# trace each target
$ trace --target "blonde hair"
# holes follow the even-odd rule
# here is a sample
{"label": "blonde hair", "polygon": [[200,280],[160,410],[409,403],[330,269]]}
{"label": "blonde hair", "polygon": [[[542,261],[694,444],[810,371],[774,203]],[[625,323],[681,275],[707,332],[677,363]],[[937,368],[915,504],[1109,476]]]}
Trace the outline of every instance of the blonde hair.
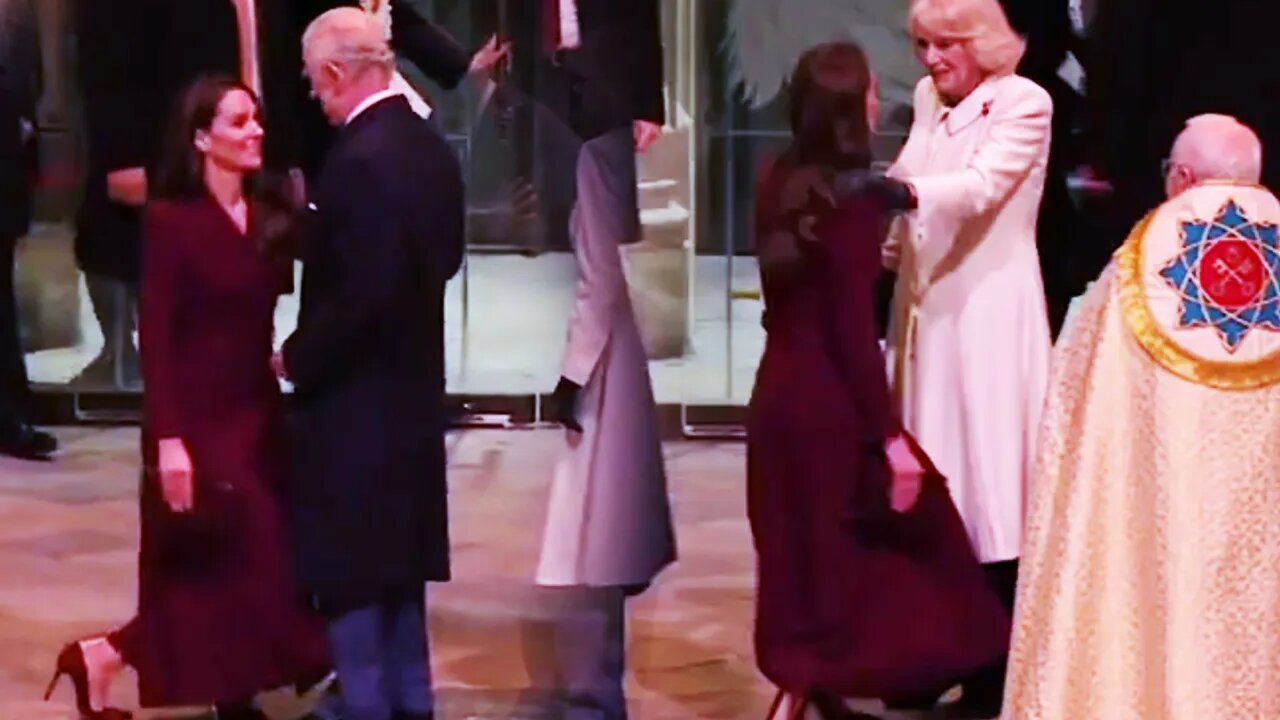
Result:
{"label": "blonde hair", "polygon": [[912,37],[930,36],[962,41],[968,45],[968,51],[986,76],[1001,76],[1013,74],[1025,51],[1025,42],[1011,27],[1003,10],[997,0],[913,0],[909,10],[909,26]]}
{"label": "blonde hair", "polygon": [[303,56],[317,60],[362,66],[377,66],[390,72],[393,68],[394,56],[385,34],[383,25],[377,17],[354,7],[339,7],[323,13],[309,24],[302,37]]}

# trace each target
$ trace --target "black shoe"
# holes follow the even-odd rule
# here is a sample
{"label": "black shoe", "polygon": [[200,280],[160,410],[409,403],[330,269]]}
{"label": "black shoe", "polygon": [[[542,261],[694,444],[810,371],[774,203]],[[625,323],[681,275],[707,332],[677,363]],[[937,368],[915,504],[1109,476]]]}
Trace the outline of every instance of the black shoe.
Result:
{"label": "black shoe", "polygon": [[393,716],[392,720],[434,720],[436,714],[432,713],[422,715],[406,713],[398,713]]}
{"label": "black shoe", "polygon": [[15,423],[0,430],[0,455],[6,455],[25,460],[48,461],[57,450],[58,446],[57,440],[53,435],[36,429],[25,423]]}

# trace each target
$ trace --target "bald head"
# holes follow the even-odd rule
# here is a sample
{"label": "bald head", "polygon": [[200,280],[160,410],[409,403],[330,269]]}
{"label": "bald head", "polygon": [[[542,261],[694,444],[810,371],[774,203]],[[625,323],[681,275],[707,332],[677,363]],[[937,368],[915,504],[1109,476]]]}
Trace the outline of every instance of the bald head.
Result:
{"label": "bald head", "polygon": [[1256,183],[1260,180],[1262,165],[1262,147],[1259,138],[1250,128],[1231,116],[1216,114],[1198,115],[1188,121],[1176,140],[1170,155],[1171,168],[1167,181],[1167,188],[1171,196],[1199,183],[1216,180]]}

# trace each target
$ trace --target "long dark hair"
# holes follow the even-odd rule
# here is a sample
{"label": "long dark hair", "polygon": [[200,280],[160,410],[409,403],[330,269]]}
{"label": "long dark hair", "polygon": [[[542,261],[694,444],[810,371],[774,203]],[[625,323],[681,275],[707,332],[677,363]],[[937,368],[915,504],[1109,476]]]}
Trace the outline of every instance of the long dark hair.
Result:
{"label": "long dark hair", "polygon": [[792,140],[770,170],[770,185],[778,195],[774,200],[777,218],[773,227],[760,229],[757,249],[763,270],[768,274],[788,274],[798,267],[808,230],[802,223],[811,223],[831,210],[832,180],[838,171],[869,168],[871,160],[867,96],[872,81],[870,68],[862,48],[851,42],[832,42],[816,46],[803,54],[791,78],[789,116],[792,133]]}
{"label": "long dark hair", "polygon": [[[209,131],[221,102],[229,93],[238,90],[245,92],[259,105],[257,95],[244,84],[229,77],[217,75],[204,75],[192,82],[179,96],[173,107],[165,127],[161,155],[155,167],[148,194],[157,199],[190,200],[207,196],[209,192],[204,179],[204,155],[195,147],[194,140],[197,131]],[[245,196],[253,203],[254,217],[250,230],[259,249],[270,255],[289,255],[294,253],[298,218],[301,210],[292,190],[292,182],[285,174],[265,170],[245,174]]]}
{"label": "long dark hair", "polygon": [[870,127],[868,122],[866,101],[871,82],[871,71],[862,48],[851,42],[833,42],[819,45],[809,50],[801,57],[791,79],[789,118],[793,137],[787,153],[795,165],[818,165],[841,170],[867,167],[870,163]]}

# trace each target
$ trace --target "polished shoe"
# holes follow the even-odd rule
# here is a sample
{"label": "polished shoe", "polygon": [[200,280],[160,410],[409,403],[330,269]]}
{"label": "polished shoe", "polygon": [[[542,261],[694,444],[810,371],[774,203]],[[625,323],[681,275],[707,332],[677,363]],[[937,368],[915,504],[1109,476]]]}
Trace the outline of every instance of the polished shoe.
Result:
{"label": "polished shoe", "polygon": [[83,650],[78,641],[64,646],[57,657],[54,675],[49,684],[44,695],[44,700],[48,702],[61,677],[65,675],[71,680],[75,694],[77,710],[82,720],[129,720],[133,717],[131,712],[109,707],[99,710],[92,708],[89,693],[89,685],[88,670]]}
{"label": "polished shoe", "polygon": [[56,438],[50,434],[36,429],[25,423],[20,422],[5,426],[0,432],[0,454],[26,460],[45,461],[50,460],[59,447]]}

